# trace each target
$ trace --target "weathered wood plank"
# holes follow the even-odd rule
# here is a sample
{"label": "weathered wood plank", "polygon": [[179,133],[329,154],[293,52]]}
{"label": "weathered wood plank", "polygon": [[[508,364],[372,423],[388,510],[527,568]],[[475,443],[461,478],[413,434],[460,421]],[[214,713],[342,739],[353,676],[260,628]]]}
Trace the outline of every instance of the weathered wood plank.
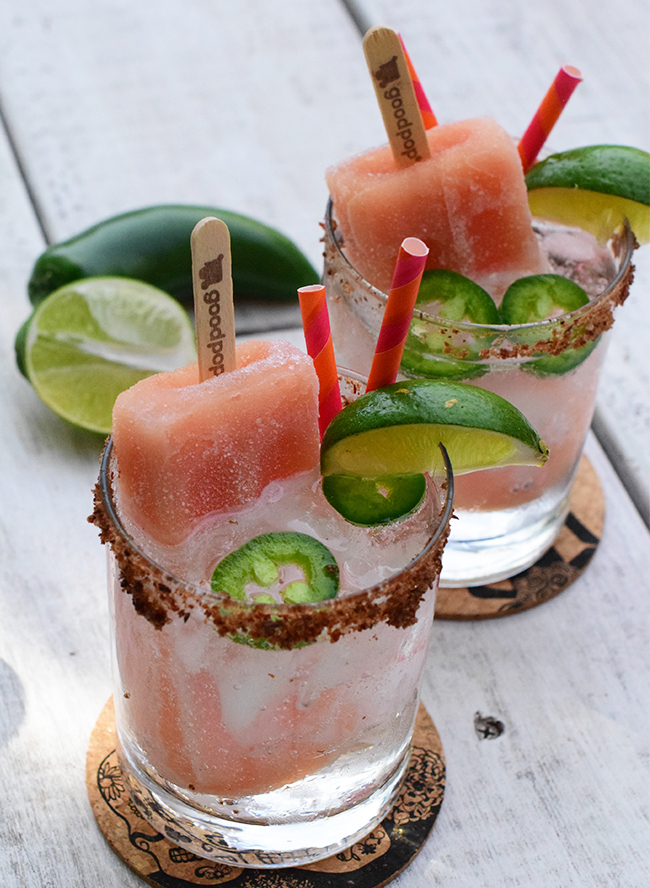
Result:
{"label": "weathered wood plank", "polygon": [[[12,3],[0,8],[0,97],[50,236],[58,240],[114,212],[160,201],[213,202],[257,216],[289,233],[317,263],[318,223],[325,200],[324,166],[383,139],[357,35],[337,0],[326,3],[203,2],[84,3],[80,1]],[[595,562],[572,589],[541,608],[494,623],[435,625],[423,697],[441,733],[448,761],[448,787],[442,814],[426,848],[393,884],[398,888],[420,888],[425,885],[590,886],[643,884],[649,873],[644,852],[647,714],[646,605],[648,534],[593,439],[588,448],[608,495],[608,520]],[[0,295],[4,319],[0,329],[0,361],[5,382],[0,393],[0,613],[0,783],[4,792],[0,825],[0,884],[9,888],[114,888],[141,884],[112,854],[97,831],[84,794],[84,759],[89,732],[111,689],[103,554],[94,529],[85,523],[101,444],[68,427],[44,407],[14,368],[13,335],[28,311],[24,282],[43,241],[6,142],[0,140]],[[447,55],[474,46],[477,66],[455,85],[445,114],[496,113],[479,100],[506,88],[518,33],[532,52],[537,25],[550,55],[560,7],[554,3],[534,10],[462,3],[439,11]],[[432,11],[406,3],[390,8],[408,12],[408,20],[385,23],[401,28],[423,80],[431,78],[419,50],[432,39]],[[479,741],[472,724],[475,711],[502,719],[507,731],[497,740]],[[472,112],[470,87],[480,60],[488,79]],[[579,10],[597,15],[589,5],[572,0],[568,29],[579,39]],[[538,73],[530,101],[546,86],[547,72],[540,55],[530,69]],[[491,62],[487,31],[510,61]],[[604,141],[592,108],[582,112],[584,123]],[[517,123],[515,99],[505,102],[510,129]],[[471,14],[466,35],[451,16]],[[625,133],[626,111],[611,106]],[[618,12],[616,22],[633,22],[627,8]],[[302,333],[293,329],[288,338],[302,345]],[[219,91],[226,70],[231,92]],[[620,64],[611,76],[625,83]]]}
{"label": "weathered wood plank", "polygon": [[312,4],[288,2],[271,6],[258,0],[223,3],[148,0],[135,6],[114,2],[86,3],[82,0],[66,0],[54,10],[46,0],[25,4],[5,3],[0,12],[0,80],[5,112],[29,177],[39,197],[50,239],[61,240],[112,214],[148,204],[174,202],[207,204],[247,213],[286,231],[320,267],[319,225],[327,197],[323,174],[326,164],[354,147],[347,134],[353,131],[357,109],[356,95],[340,88],[343,79],[361,81],[366,64],[356,51],[359,36],[337,0]]}
{"label": "weathered wood plank", "polygon": [[[606,532],[592,564],[576,584],[547,604],[516,616],[474,624],[435,624],[423,698],[438,726],[446,749],[449,784],[440,822],[430,841],[433,848],[422,864],[420,884],[460,885],[555,886],[585,888],[608,885],[635,888],[647,881],[650,866],[647,850],[647,656],[648,628],[645,616],[649,550],[640,547],[646,532],[593,437],[586,448],[607,493]],[[504,722],[505,732],[497,739],[480,739],[472,725],[476,711]]]}
{"label": "weathered wood plank", "polygon": [[3,383],[0,399],[0,450],[3,455],[0,479],[0,780],[3,801],[0,822],[0,884],[8,886],[110,886],[139,884],[106,849],[89,810],[83,777],[87,739],[103,702],[110,692],[110,665],[103,554],[98,547],[96,532],[85,522],[102,442],[69,427],[42,405],[14,366],[13,336],[28,312],[24,283],[35,253],[44,248],[41,235],[3,134],[0,139],[0,273],[3,322],[0,326],[0,359]]}

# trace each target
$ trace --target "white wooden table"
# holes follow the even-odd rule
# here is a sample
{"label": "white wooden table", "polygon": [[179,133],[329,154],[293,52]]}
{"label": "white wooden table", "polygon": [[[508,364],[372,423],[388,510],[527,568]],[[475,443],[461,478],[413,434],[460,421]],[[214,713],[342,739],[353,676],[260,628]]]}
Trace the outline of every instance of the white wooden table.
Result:
{"label": "white wooden table", "polygon": [[[164,202],[214,204],[252,215],[283,230],[320,266],[319,224],[326,200],[324,166],[384,140],[355,22],[388,24],[401,32],[440,121],[489,113],[513,133],[524,127],[561,63],[575,64],[585,77],[551,139],[556,150],[609,141],[649,149],[648,7],[644,0],[543,0],[457,0],[452,5],[413,0],[363,0],[347,7],[338,0],[231,0],[56,0],[4,0],[0,9],[0,278],[2,382],[0,400],[0,885],[9,888],[112,888],[142,884],[110,850],[95,825],[86,796],[83,765],[90,731],[111,690],[103,554],[95,529],[86,523],[101,444],[50,414],[15,368],[12,339],[28,312],[26,279],[41,249],[119,211]],[[497,621],[435,624],[423,695],[447,752],[448,784],[442,811],[425,849],[393,883],[398,888],[433,886],[641,888],[650,876],[648,817],[648,531],[642,519],[648,507],[648,249],[638,255],[638,278],[616,324],[588,449],[607,497],[605,534],[589,569],[568,591],[540,608]],[[271,316],[249,310],[239,315],[240,331],[290,326],[288,335],[301,342],[294,308]],[[480,741],[472,725],[476,711],[501,719],[506,731],[497,739]]]}

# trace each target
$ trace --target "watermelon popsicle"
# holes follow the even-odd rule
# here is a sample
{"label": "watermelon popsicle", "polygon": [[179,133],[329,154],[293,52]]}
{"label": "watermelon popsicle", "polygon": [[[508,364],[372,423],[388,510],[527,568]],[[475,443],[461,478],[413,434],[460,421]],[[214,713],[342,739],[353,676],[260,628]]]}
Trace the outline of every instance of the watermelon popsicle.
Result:
{"label": "watermelon popsicle", "polygon": [[[395,525],[368,529],[350,525],[328,505],[320,490],[317,380],[311,359],[286,343],[251,342],[238,346],[234,371],[199,383],[196,366],[151,378],[120,396],[116,404],[113,439],[105,454],[94,518],[110,548],[110,583],[113,626],[116,719],[121,767],[135,805],[161,832],[183,834],[185,848],[210,859],[241,866],[284,866],[326,857],[366,834],[390,806],[406,770],[433,610],[437,573],[451,506],[432,484],[420,509]],[[324,547],[334,556],[341,576],[338,596],[305,604],[288,604],[287,590],[305,585],[295,571]],[[209,581],[216,564],[225,565],[233,554],[238,568],[251,541],[258,547],[227,595],[214,591]],[[348,401],[364,389],[363,379],[341,375],[342,392]],[[278,554],[286,541],[297,557],[285,566]]]}
{"label": "watermelon popsicle", "polygon": [[459,272],[480,284],[498,300],[515,279],[549,270],[533,231],[521,161],[512,138],[491,118],[484,117],[436,126],[426,132],[431,157],[406,167],[397,166],[390,146],[376,148],[332,166],[325,172],[339,236],[351,265],[372,285],[387,292],[400,243],[407,237],[418,237],[430,248],[426,269],[443,268]]}
{"label": "watermelon popsicle", "polygon": [[314,421],[318,384],[311,360],[298,350],[282,343],[254,341],[241,345],[237,352],[237,371],[209,378],[200,384],[197,365],[149,377],[145,385],[129,389],[118,397],[114,408],[113,437],[120,464],[120,501],[128,516],[153,540],[166,546],[181,544],[204,518],[212,513],[233,511],[257,499],[268,484],[315,468],[319,460],[319,436]]}

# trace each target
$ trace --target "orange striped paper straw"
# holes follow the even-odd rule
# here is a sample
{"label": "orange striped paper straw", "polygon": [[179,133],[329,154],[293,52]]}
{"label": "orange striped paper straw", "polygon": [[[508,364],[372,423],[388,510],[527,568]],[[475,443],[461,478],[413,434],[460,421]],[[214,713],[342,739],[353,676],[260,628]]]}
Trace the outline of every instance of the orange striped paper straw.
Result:
{"label": "orange striped paper straw", "polygon": [[321,440],[328,425],[342,407],[337,370],[331,334],[324,286],[316,284],[299,288],[298,291],[303,328],[308,355],[312,358],[319,383],[319,428]]}
{"label": "orange striped paper straw", "polygon": [[576,68],[568,65],[561,68],[518,145],[518,150],[525,173],[529,171],[536,159],[539,152],[577,85],[582,79],[581,72]]}
{"label": "orange striped paper straw", "polygon": [[410,77],[412,81],[419,109],[421,113],[424,126],[426,130],[433,128],[438,122],[431,108],[421,83],[413,66],[403,40],[400,34],[398,34],[399,39],[403,50]]}
{"label": "orange striped paper straw", "polygon": [[403,352],[429,249],[419,238],[408,237],[402,242],[394,272],[366,390],[370,391],[391,384],[396,380]]}

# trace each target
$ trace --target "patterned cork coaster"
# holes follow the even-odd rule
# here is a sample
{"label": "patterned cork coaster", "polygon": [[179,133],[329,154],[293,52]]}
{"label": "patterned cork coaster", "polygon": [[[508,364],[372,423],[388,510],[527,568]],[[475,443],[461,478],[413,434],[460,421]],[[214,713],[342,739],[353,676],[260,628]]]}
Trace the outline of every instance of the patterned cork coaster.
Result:
{"label": "patterned cork coaster", "polygon": [[115,853],[148,884],[165,888],[190,888],[194,886],[227,886],[231,888],[380,888],[393,880],[415,857],[426,841],[439,813],[445,789],[445,759],[439,735],[425,708],[420,704],[415,731],[410,765],[397,803],[378,827],[364,839],[342,853],[307,866],[274,870],[236,867],[217,863],[198,857],[164,837],[144,820],[130,801],[117,757],[113,702],[111,698],[103,709],[90,738],[86,767],[86,781],[91,807],[100,830]]}
{"label": "patterned cork coaster", "polygon": [[552,547],[531,567],[508,579],[489,585],[464,588],[440,588],[436,602],[435,619],[474,620],[502,617],[534,607],[547,601],[562,592],[579,577],[591,561],[603,532],[605,508],[604,494],[597,475],[587,457],[582,456],[571,495],[569,512],[562,528]]}

